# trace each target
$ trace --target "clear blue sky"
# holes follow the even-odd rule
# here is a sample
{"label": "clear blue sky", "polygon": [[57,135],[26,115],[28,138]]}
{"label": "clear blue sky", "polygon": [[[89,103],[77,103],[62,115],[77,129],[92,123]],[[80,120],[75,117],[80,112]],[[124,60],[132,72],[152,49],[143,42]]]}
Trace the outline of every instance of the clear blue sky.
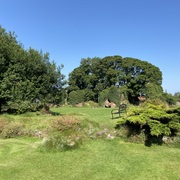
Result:
{"label": "clear blue sky", "polygon": [[57,65],[64,64],[62,72],[68,79],[68,74],[75,68],[79,66],[81,58],[94,57],[98,57],[102,58],[106,56],[117,55],[124,57],[132,57],[147,61],[160,68],[163,74],[163,90],[170,93],[180,92],[180,4],[180,0],[0,0],[0,25],[8,31],[15,31],[17,38],[27,50],[30,47],[50,53],[50,59],[55,61]]}

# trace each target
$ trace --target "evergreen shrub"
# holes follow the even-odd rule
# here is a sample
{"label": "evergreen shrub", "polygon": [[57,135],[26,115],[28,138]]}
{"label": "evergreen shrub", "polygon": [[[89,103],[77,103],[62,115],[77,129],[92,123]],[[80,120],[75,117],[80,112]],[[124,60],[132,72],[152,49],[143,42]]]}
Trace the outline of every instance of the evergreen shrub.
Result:
{"label": "evergreen shrub", "polygon": [[69,101],[71,105],[76,105],[76,104],[84,102],[85,96],[85,91],[83,90],[76,90],[78,91],[73,91],[69,93]]}
{"label": "evergreen shrub", "polygon": [[116,126],[117,129],[121,129],[122,127],[126,127],[128,131],[128,137],[136,136],[144,132],[145,136],[145,143],[146,145],[150,145],[153,143],[163,144],[163,137],[166,136],[177,136],[179,131],[180,131],[180,107],[164,109],[162,105],[155,105],[150,103],[146,103],[143,107],[134,107],[128,110],[129,111],[127,115],[127,116],[120,117],[122,118],[118,122]]}

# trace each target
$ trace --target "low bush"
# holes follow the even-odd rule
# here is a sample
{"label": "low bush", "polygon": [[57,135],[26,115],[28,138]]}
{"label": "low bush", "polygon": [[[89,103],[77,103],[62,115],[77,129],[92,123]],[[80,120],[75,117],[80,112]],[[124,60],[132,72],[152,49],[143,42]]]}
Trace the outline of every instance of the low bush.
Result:
{"label": "low bush", "polygon": [[59,134],[54,134],[54,135],[48,138],[45,138],[43,141],[43,148],[44,146],[46,150],[51,151],[63,151],[75,149],[79,147],[82,143],[82,137],[76,134],[72,134],[68,136],[67,135]]}
{"label": "low bush", "polygon": [[180,148],[180,137],[176,137],[173,141],[171,145],[171,146],[176,148]]}
{"label": "low bush", "polygon": [[23,134],[24,125],[20,123],[16,122],[12,122],[4,126],[1,134],[3,138],[12,138],[23,135],[24,133]]}
{"label": "low bush", "polygon": [[175,148],[179,148],[180,150],[180,136],[176,136],[178,137],[163,137],[164,143],[166,146]]}
{"label": "low bush", "polygon": [[124,125],[122,126],[121,127],[118,131],[117,130],[116,136],[119,137],[125,141],[129,142],[138,143],[144,143],[145,141],[145,134],[143,130],[135,129],[135,125],[134,128],[132,125],[132,127]]}
{"label": "low bush", "polygon": [[80,145],[88,140],[97,138],[98,134],[98,132],[100,132],[99,124],[91,121],[87,119],[82,120],[78,120],[76,117],[67,115],[69,116],[62,116],[52,121],[51,125],[51,129],[47,137],[43,139],[43,143],[42,148],[49,151],[62,151],[75,149],[79,147],[80,147]]}
{"label": "low bush", "polygon": [[84,134],[81,130],[81,124],[79,120],[73,116],[68,116],[62,116],[55,119],[51,122],[51,129],[47,137],[43,139],[43,146],[42,146],[45,150],[52,151],[62,151],[69,150],[77,148],[81,145],[83,140],[85,139],[85,135]]}
{"label": "low bush", "polygon": [[69,93],[69,101],[71,105],[73,105],[84,102],[85,98],[85,91],[83,90],[76,90],[78,91],[73,91]]}
{"label": "low bush", "polygon": [[76,117],[70,116],[63,116],[61,117],[56,119],[52,121],[51,127],[56,130],[58,131],[62,131],[61,132],[69,130],[78,131],[78,130],[80,127],[80,121],[75,118]]}
{"label": "low bush", "polygon": [[134,108],[129,112],[128,112],[127,116],[121,117],[116,126],[117,129],[124,127],[126,127],[128,131],[128,135],[127,138],[132,139],[132,138],[136,139],[139,135],[144,133],[145,135],[145,145],[150,146],[152,143],[161,144],[163,143],[163,137],[166,136],[177,136],[177,135],[180,130],[180,108],[176,107],[178,108],[165,109],[160,105],[156,105],[148,103],[143,107],[138,107]]}
{"label": "low bush", "polygon": [[93,107],[94,108],[99,107],[99,104],[93,101],[88,101],[83,104],[88,107]]}
{"label": "low bush", "polygon": [[7,126],[8,122],[7,120],[0,118],[0,132],[1,134],[5,126]]}

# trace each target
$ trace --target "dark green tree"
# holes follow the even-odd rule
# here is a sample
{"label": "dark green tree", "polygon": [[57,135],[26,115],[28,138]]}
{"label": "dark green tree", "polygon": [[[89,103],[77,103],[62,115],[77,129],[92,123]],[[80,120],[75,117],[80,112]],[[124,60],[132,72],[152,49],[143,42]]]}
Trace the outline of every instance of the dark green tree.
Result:
{"label": "dark green tree", "polygon": [[147,84],[152,84],[156,87],[157,91],[155,91],[159,95],[163,93],[161,85],[162,83],[162,74],[159,68],[145,61],[142,61],[138,59],[130,58],[123,58],[120,56],[108,56],[103,58],[92,58],[82,59],[79,67],[75,69],[70,73],[69,80],[69,93],[73,90],[91,89],[94,93],[94,97],[92,100],[98,101],[99,93],[103,91],[103,90],[112,86],[116,86],[123,89],[126,89],[126,93],[130,102],[135,103],[139,95],[146,94],[146,90],[149,95],[153,96],[153,91],[148,89],[149,85]]}
{"label": "dark green tree", "polygon": [[8,32],[0,26],[0,110],[4,109],[6,111],[12,111],[21,113],[30,110],[36,110],[36,108],[40,103],[36,102],[47,103],[59,103],[62,101],[62,97],[64,93],[63,87],[65,82],[64,80],[64,76],[61,72],[61,67],[57,67],[54,62],[50,62],[48,53],[42,53],[42,51],[38,51],[31,48],[29,50],[25,50],[22,45],[23,44],[18,43],[17,38],[14,33]]}

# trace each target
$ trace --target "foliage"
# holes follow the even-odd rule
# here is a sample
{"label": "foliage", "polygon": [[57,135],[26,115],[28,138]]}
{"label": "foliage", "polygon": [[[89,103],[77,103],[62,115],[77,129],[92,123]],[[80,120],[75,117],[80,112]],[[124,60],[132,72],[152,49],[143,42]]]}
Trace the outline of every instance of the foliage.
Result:
{"label": "foliage", "polygon": [[69,130],[78,131],[80,127],[80,121],[75,118],[76,117],[70,116],[63,116],[63,117],[53,120],[52,123],[51,127],[61,132]]}
{"label": "foliage", "polygon": [[2,118],[0,118],[0,132],[1,134],[5,126],[6,127],[8,123],[8,121],[6,119]]}
{"label": "foliage", "polygon": [[80,103],[84,102],[85,98],[85,91],[83,90],[76,90],[78,91],[73,91],[69,93],[69,100],[70,104],[74,105]]}
{"label": "foliage", "polygon": [[169,147],[178,148],[180,149],[180,137],[176,137],[176,138],[171,139],[173,138],[169,138],[167,142],[166,143]]}
{"label": "foliage", "polygon": [[53,150],[54,151],[62,151],[74,149],[79,147],[85,141],[90,138],[95,138],[96,136],[96,129],[97,125],[94,123],[88,120],[82,122],[73,116],[66,115],[68,116],[63,116],[52,121],[51,125],[52,129],[51,129],[49,134],[47,138],[43,141],[43,145],[42,148],[44,148],[49,151]]}
{"label": "foliage", "polygon": [[115,86],[113,86],[109,88],[108,97],[108,99],[112,102],[113,102],[117,105],[119,106],[120,102],[120,94],[119,89]]}
{"label": "foliage", "polygon": [[95,108],[99,107],[99,104],[93,101],[86,101],[84,104],[85,107],[90,107],[94,108],[97,107]]}
{"label": "foliage", "polygon": [[[115,86],[119,87],[123,91],[120,93],[126,93],[129,101],[134,103],[137,101],[137,97],[141,94],[146,94],[146,90],[148,92],[148,96],[152,96],[156,93],[158,97],[163,93],[161,85],[162,83],[162,74],[159,68],[145,61],[142,61],[138,59],[132,58],[123,58],[120,56],[108,56],[101,59],[97,57],[93,58],[82,59],[79,67],[75,68],[69,75],[69,84],[68,91],[70,92],[80,90],[90,89],[93,93],[92,92],[93,97],[89,97],[89,99],[98,102],[98,97],[102,91]],[[156,87],[156,90],[153,90],[153,88],[149,89],[151,87]],[[147,84],[152,84],[150,85]]]}
{"label": "foliage", "polygon": [[117,123],[116,128],[120,128],[122,126],[126,126],[129,130],[129,134],[139,134],[144,131],[146,138],[146,144],[149,145],[156,139],[158,143],[162,143],[162,139],[164,135],[167,136],[175,136],[180,130],[180,107],[178,107],[171,109],[164,109],[160,104],[159,106],[148,103],[142,107],[138,107],[131,109],[127,116],[122,117],[120,121]]}
{"label": "foliage", "polygon": [[101,106],[103,106],[105,101],[109,98],[108,95],[109,93],[109,89],[105,89],[99,93],[98,101]]}
{"label": "foliage", "polygon": [[163,88],[155,83],[147,83],[145,86],[145,94],[146,98],[153,100],[154,99],[162,99],[163,89]]}
{"label": "foliage", "polygon": [[175,105],[176,104],[176,100],[175,96],[171,95],[173,94],[167,93],[163,93],[163,97],[164,101],[165,101],[170,105]]}
{"label": "foliage", "polygon": [[3,138],[14,138],[21,135],[23,131],[23,126],[24,128],[23,124],[17,122],[13,122],[11,123],[10,123],[3,127],[2,133],[1,134]]}
{"label": "foliage", "polygon": [[[63,88],[65,82],[64,79],[64,75],[60,73],[63,66],[57,67],[56,66],[55,62],[50,62],[49,57],[49,53],[42,53],[42,51],[38,51],[31,48],[25,50],[21,44],[17,40],[15,34],[10,32],[8,34],[0,25],[0,90],[0,111],[4,111],[20,113],[31,110],[37,110],[39,106],[39,102],[44,103],[52,103],[56,104],[61,102],[64,93]],[[33,104],[33,107],[30,105]]]}
{"label": "foliage", "polygon": [[45,146],[46,150],[51,151],[62,151],[71,150],[79,147],[82,143],[81,137],[77,136],[78,135],[73,135],[65,136],[61,134],[56,134],[52,136],[48,139],[44,141],[43,146],[44,148]]}
{"label": "foliage", "polygon": [[106,89],[99,93],[99,104],[102,105],[104,104],[105,100],[109,100],[110,102],[114,102],[117,106],[121,105],[119,104],[125,101],[128,101],[126,95],[126,91],[123,90],[123,87],[118,88],[117,86],[111,86],[110,88],[106,88]]}
{"label": "foliage", "polygon": [[177,102],[180,102],[180,92],[176,92],[174,95],[175,98]]}

